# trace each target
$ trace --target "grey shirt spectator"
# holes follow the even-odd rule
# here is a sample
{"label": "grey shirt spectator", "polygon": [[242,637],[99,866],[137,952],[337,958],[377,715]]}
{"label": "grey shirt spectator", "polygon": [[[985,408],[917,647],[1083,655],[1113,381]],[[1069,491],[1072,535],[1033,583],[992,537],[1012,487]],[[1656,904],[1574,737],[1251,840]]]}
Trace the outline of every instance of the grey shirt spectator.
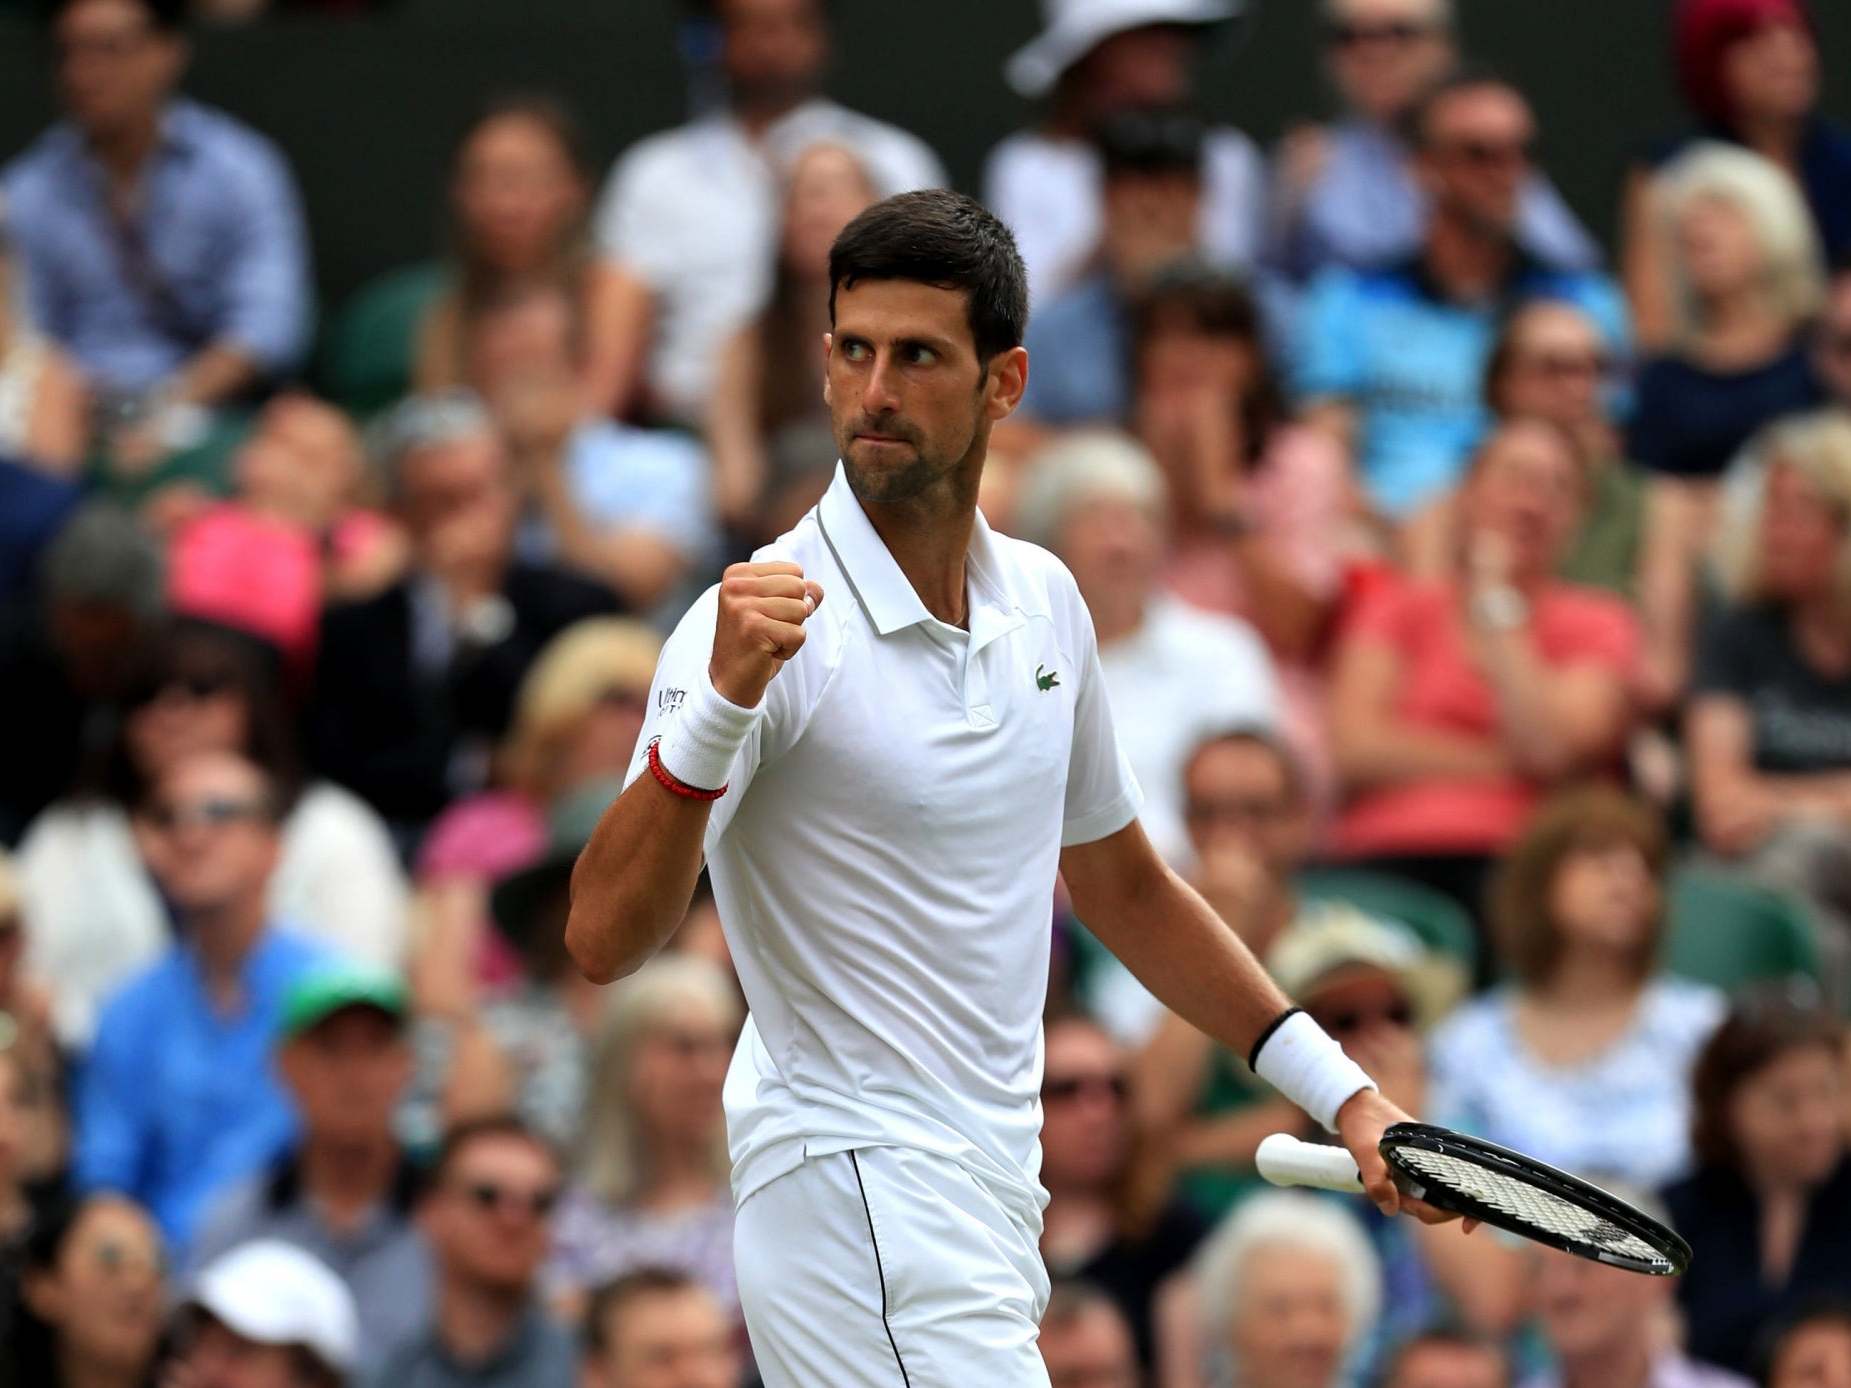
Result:
{"label": "grey shirt spectator", "polygon": [[425,1335],[393,1352],[368,1388],[569,1388],[577,1382],[577,1348],[569,1332],[547,1320],[536,1305],[518,1321],[512,1334],[483,1358],[465,1362],[456,1358],[435,1333]]}
{"label": "grey shirt spectator", "polygon": [[352,1228],[336,1228],[304,1189],[299,1164],[292,1155],[265,1174],[230,1188],[210,1211],[192,1249],[193,1263],[201,1268],[222,1253],[255,1239],[279,1240],[307,1251],[333,1270],[353,1293],[359,1316],[361,1364],[381,1364],[393,1350],[411,1341],[430,1320],[432,1272],[429,1251],[411,1218],[419,1173],[409,1161],[403,1163],[387,1197]]}

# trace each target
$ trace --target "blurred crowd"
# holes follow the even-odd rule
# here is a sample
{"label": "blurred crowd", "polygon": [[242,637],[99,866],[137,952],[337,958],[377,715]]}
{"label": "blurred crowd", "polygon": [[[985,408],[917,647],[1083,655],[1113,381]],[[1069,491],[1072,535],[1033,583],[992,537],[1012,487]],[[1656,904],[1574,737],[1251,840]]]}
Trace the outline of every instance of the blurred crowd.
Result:
{"label": "blurred crowd", "polygon": [[[1696,1249],[1687,1277],[1655,1281],[1479,1233],[1382,1220],[1358,1201],[1258,1189],[1252,1157],[1269,1132],[1315,1133],[1236,1058],[1163,1010],[1054,895],[1044,1086],[1045,1359],[1060,1388],[1851,1388],[1851,1102],[1842,1016],[1851,997],[1851,135],[1818,113],[1825,58],[1804,0],[1676,0],[1665,50],[1688,108],[1680,130],[1613,132],[1630,165],[1612,254],[1554,188],[1525,93],[1466,52],[1451,0],[1318,0],[1330,102],[1271,150],[1195,112],[1238,0],[1047,0],[1042,28],[1001,74],[1040,114],[994,144],[978,192],[1015,230],[1033,285],[1028,399],[994,436],[982,504],[991,523],[1056,551],[1091,607],[1118,733],[1144,790],[1146,831],[1300,1002],[1406,1108],[1589,1176],[1670,1221]],[[569,110],[542,90],[488,104],[456,141],[442,247],[319,313],[291,152],[184,92],[190,22],[257,16],[262,0],[58,0],[45,29],[64,110],[0,172],[0,929],[0,1381],[24,1388],[738,1388],[754,1379],[734,1285],[722,1081],[743,1012],[723,925],[703,891],[665,954],[608,990],[582,981],[561,943],[573,859],[630,770],[662,635],[719,570],[790,527],[830,482],[836,458],[820,384],[831,240],[861,208],[946,175],[921,138],[829,100],[824,0],[714,0],[688,17],[715,41],[715,104],[592,169]]]}

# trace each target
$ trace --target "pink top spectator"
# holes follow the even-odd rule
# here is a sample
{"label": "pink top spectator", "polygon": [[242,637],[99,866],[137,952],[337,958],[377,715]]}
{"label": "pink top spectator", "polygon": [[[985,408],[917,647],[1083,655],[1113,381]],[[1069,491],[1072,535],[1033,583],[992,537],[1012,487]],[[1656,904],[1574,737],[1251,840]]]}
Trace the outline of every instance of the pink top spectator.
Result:
{"label": "pink top spectator", "polygon": [[[1490,737],[1496,729],[1495,695],[1474,661],[1458,589],[1452,582],[1416,581],[1393,575],[1374,585],[1354,615],[1343,639],[1387,645],[1399,659],[1402,675],[1395,711],[1405,721],[1470,736]],[[1342,808],[1328,845],[1335,858],[1407,855],[1492,854],[1509,847],[1546,788],[1514,775],[1483,779],[1438,778],[1365,790]],[[1629,678],[1639,652],[1639,631],[1630,610],[1619,600],[1600,591],[1559,583],[1544,590],[1533,604],[1532,629],[1543,662],[1558,668],[1592,664]]]}
{"label": "pink top spectator", "polygon": [[[514,791],[490,790],[454,802],[433,823],[420,845],[413,876],[420,887],[462,878],[474,881],[486,888],[507,875],[536,864],[546,852],[547,834],[544,811],[528,797]],[[520,964],[513,949],[485,916],[476,935],[481,944],[474,971],[479,982],[493,990],[506,988],[520,977]]]}

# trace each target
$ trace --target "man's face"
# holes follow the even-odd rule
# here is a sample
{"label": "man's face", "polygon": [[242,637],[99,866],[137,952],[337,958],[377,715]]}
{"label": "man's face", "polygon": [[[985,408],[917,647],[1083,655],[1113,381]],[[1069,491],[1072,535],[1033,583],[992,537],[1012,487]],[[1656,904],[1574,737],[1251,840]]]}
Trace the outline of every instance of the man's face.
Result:
{"label": "man's face", "polygon": [[559,1172],[546,1150],[515,1135],[485,1135],[467,1144],[454,1158],[440,1187],[429,1195],[421,1217],[428,1238],[446,1269],[468,1282],[500,1293],[519,1295],[529,1290],[550,1243],[551,1213],[559,1193]]}
{"label": "man's face", "polygon": [[233,756],[206,753],[181,762],[160,781],[141,819],[148,865],[168,898],[185,913],[216,912],[262,894],[278,857],[278,833],[267,802],[267,788],[260,774],[249,764]]}
{"label": "man's face", "polygon": [[186,1388],[310,1388],[306,1377],[300,1372],[297,1352],[292,1347],[264,1344],[244,1338],[212,1317],[202,1314],[178,1360]]}
{"label": "man's face", "polygon": [[421,567],[441,572],[467,563],[495,567],[505,562],[512,541],[517,506],[503,449],[497,437],[485,434],[412,451],[402,461],[399,505],[402,518],[416,546]]}
{"label": "man's face", "polygon": [[257,428],[241,449],[234,463],[239,494],[247,503],[318,530],[334,522],[360,483],[364,466],[359,441],[352,425],[340,411],[305,394],[292,393],[278,396],[260,414]]}
{"label": "man's face", "polygon": [[1851,1388],[1851,1325],[1841,1320],[1822,1319],[1801,1327],[1786,1337],[1775,1356],[1767,1388]]}
{"label": "man's face", "polygon": [[816,93],[828,55],[828,36],[819,0],[721,0],[719,7],[723,37],[722,63],[734,101],[747,109],[777,111],[795,105]]}
{"label": "man's face", "polygon": [[865,503],[897,503],[919,498],[948,481],[987,438],[992,424],[1012,411],[1026,382],[1027,357],[1020,348],[999,354],[986,366],[979,362],[967,314],[967,293],[904,280],[869,280],[837,288],[834,329],[826,338],[825,400],[830,408],[835,442],[854,492]]}
{"label": "man's face", "polygon": [[1199,178],[1189,171],[1165,172],[1117,172],[1106,178],[1103,190],[1103,254],[1114,278],[1123,286],[1136,287],[1145,284],[1160,271],[1190,255],[1196,246],[1201,187]]}
{"label": "man's face", "polygon": [[354,1006],[340,1010],[284,1044],[279,1057],[282,1074],[294,1098],[305,1129],[310,1136],[337,1141],[375,1141],[391,1138],[393,1113],[411,1074],[411,1055],[399,1021],[373,1007]]}
{"label": "man's face", "polygon": [[1276,877],[1285,878],[1298,868],[1309,851],[1306,812],[1277,753],[1259,743],[1241,740],[1213,743],[1199,751],[1185,769],[1185,821],[1196,856],[1204,861],[1220,851],[1238,851],[1257,857]]}
{"label": "man's face", "polygon": [[1163,556],[1163,530],[1156,517],[1143,505],[1124,498],[1104,497],[1080,502],[1068,512],[1062,524],[1056,548],[1073,573],[1083,596],[1095,610],[1113,594],[1142,598],[1154,587]]}
{"label": "man's face", "polygon": [[1346,106],[1370,120],[1386,124],[1404,116],[1453,60],[1454,46],[1438,0],[1347,0],[1332,8],[1325,37],[1329,73]]}
{"label": "man's face", "polygon": [[1383,1388],[1508,1388],[1509,1379],[1505,1363],[1496,1350],[1486,1346],[1435,1340],[1429,1340],[1410,1348],[1398,1360],[1395,1372]]}
{"label": "man's face", "polygon": [[1084,118],[1095,121],[1120,111],[1188,105],[1192,86],[1191,60],[1194,52],[1194,36],[1188,28],[1171,25],[1149,25],[1117,33],[1103,40],[1076,64],[1066,83],[1080,92]]}
{"label": "man's face", "polygon": [[1841,407],[1851,407],[1851,273],[1840,273],[1832,280],[1825,308],[1818,327],[1814,360],[1819,377],[1828,389],[1835,403]]}
{"label": "man's face", "polygon": [[1419,162],[1421,176],[1439,211],[1462,220],[1482,234],[1508,236],[1514,228],[1520,189],[1531,168],[1531,151],[1536,135],[1535,123],[1526,102],[1516,90],[1492,83],[1457,89],[1441,99],[1428,111]]}
{"label": "man's face", "polygon": [[1038,1344],[1048,1372],[1051,1388],[1137,1388],[1137,1368],[1132,1337],[1122,1317],[1105,1305],[1093,1305],[1058,1325],[1043,1324]]}
{"label": "man's face", "polygon": [[1336,1381],[1351,1328],[1339,1267],[1326,1255],[1297,1248],[1262,1246],[1250,1252],[1242,1269],[1243,1301],[1240,1315],[1229,1329],[1235,1354],[1253,1382],[1271,1385],[1327,1385]]}
{"label": "man's face", "polygon": [[145,7],[131,0],[77,0],[58,16],[53,35],[60,88],[70,116],[91,135],[106,138],[151,119],[176,87],[185,64],[186,46],[177,35],[157,31]]}
{"label": "man's face", "polygon": [[1046,1036],[1044,1078],[1042,1083],[1044,1176],[1053,1185],[1105,1185],[1122,1165],[1128,1133],[1128,1099],[1126,1063],[1118,1045],[1094,1024],[1070,1019],[1050,1027]]}
{"label": "man's face", "polygon": [[639,1293],[613,1313],[604,1352],[585,1366],[586,1388],[739,1388],[742,1360],[724,1316],[709,1293],[697,1287],[682,1290]]}
{"label": "man's face", "polygon": [[1644,1277],[1550,1249],[1537,1253],[1539,1261],[1535,1286],[1540,1321],[1551,1348],[1567,1359],[1582,1359],[1621,1352],[1635,1339],[1645,1340],[1651,1333],[1650,1318],[1663,1307],[1671,1285],[1663,1279]]}

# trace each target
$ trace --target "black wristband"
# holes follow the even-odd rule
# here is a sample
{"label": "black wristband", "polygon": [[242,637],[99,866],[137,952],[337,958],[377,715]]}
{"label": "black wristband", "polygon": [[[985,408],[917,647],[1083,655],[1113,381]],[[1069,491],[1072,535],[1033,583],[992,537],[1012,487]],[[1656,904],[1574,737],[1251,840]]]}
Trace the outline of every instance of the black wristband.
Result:
{"label": "black wristband", "polygon": [[1283,1024],[1292,1016],[1303,1011],[1302,1007],[1292,1006],[1282,1013],[1266,1026],[1251,1048],[1248,1059],[1249,1068],[1257,1072],[1257,1060],[1265,1045]]}

